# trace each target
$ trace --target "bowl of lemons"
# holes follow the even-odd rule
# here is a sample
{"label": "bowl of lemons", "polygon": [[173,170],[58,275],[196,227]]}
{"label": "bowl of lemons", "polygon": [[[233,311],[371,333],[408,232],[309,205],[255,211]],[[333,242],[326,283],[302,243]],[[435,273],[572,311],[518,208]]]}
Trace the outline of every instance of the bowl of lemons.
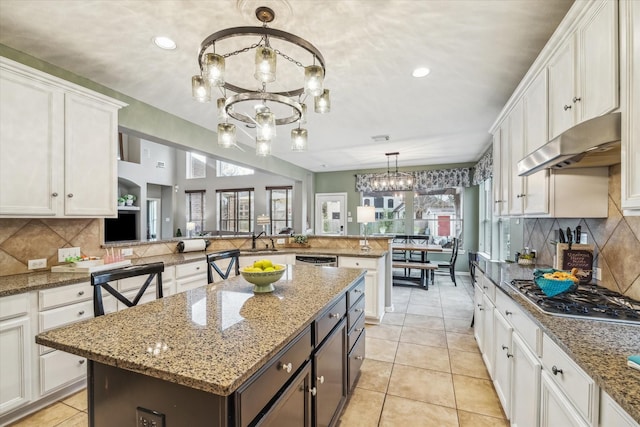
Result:
{"label": "bowl of lemons", "polygon": [[240,272],[245,280],[254,285],[254,293],[271,292],[275,289],[273,283],[279,280],[283,275],[286,270],[286,266],[281,264],[273,264],[269,259],[263,259],[254,262],[252,266],[248,266],[241,269]]}

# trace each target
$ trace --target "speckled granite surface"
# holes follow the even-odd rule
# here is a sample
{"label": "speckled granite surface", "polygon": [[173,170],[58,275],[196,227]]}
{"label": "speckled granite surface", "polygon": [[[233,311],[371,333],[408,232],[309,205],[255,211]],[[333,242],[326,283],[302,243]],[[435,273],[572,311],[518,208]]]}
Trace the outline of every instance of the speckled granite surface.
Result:
{"label": "speckled granite surface", "polygon": [[220,395],[229,395],[316,318],[325,307],[346,291],[349,285],[364,274],[364,270],[308,266],[289,266],[283,278],[275,284],[275,292],[267,294],[253,294],[251,285],[240,276],[215,285],[208,285],[128,309],[39,334],[36,338],[37,343],[78,355],[103,363]]}
{"label": "speckled granite surface", "polygon": [[[32,291],[88,281],[90,275],[75,273],[54,273],[47,271],[43,272],[5,276],[0,276],[0,297]],[[251,251],[241,252],[241,255],[252,256],[265,255],[263,256],[286,254],[310,254],[344,256],[371,257],[376,258],[386,255],[387,251],[383,250],[372,250],[368,252],[350,249],[312,248],[306,249],[297,248],[293,249],[280,249],[276,251]],[[206,257],[206,252],[190,252],[146,257],[132,260],[133,265],[157,262],[164,262],[166,266],[195,262],[201,260],[204,264]]]}
{"label": "speckled granite surface", "polygon": [[516,264],[484,262],[480,260],[479,267],[498,287],[498,289],[508,294],[524,308],[526,313],[542,327],[543,331],[555,342],[605,391],[636,421],[640,423],[640,372],[626,366],[627,357],[632,354],[640,354],[640,325],[631,325],[592,320],[584,320],[554,316],[544,314],[507,284],[513,279],[520,278],[532,279],[533,267],[521,267]]}

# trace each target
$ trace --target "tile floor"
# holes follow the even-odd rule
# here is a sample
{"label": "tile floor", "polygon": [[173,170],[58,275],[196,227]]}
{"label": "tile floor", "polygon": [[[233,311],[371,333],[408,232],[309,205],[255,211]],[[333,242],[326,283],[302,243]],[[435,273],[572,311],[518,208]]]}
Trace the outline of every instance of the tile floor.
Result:
{"label": "tile floor", "polygon": [[[415,288],[393,287],[393,300],[395,312],[386,314],[381,325],[367,325],[366,358],[356,387],[341,416],[339,427],[390,427],[407,426],[470,427],[509,426],[483,363],[470,326],[473,309],[471,284],[468,277],[459,275],[456,288],[447,276],[436,276],[436,284],[427,291]],[[15,423],[10,427],[87,427],[87,391],[81,391]]]}

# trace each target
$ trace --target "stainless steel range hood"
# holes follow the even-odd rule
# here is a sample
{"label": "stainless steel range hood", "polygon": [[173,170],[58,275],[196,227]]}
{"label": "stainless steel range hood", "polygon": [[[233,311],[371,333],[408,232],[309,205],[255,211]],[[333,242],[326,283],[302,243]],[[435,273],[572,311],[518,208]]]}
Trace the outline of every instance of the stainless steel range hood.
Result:
{"label": "stainless steel range hood", "polygon": [[594,118],[574,126],[527,156],[517,163],[518,176],[527,176],[544,169],[552,168],[557,169],[563,169],[571,167],[592,167],[613,165],[621,162],[620,152],[621,126],[621,113],[617,112]]}

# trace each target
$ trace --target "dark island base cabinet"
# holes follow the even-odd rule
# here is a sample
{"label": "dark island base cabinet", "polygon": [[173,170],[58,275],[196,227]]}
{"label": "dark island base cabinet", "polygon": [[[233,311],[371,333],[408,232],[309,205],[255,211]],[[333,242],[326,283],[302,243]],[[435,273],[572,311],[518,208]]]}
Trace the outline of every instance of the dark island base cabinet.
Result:
{"label": "dark island base cabinet", "polygon": [[312,427],[311,400],[311,363],[307,363],[269,410],[262,419],[255,424],[256,427]]}
{"label": "dark island base cabinet", "polygon": [[346,375],[347,377],[346,356],[346,319],[343,319],[316,352],[314,356],[314,367],[315,371],[314,378],[315,397],[313,401],[315,423],[315,427],[326,427],[335,425],[346,400],[347,392]]}

